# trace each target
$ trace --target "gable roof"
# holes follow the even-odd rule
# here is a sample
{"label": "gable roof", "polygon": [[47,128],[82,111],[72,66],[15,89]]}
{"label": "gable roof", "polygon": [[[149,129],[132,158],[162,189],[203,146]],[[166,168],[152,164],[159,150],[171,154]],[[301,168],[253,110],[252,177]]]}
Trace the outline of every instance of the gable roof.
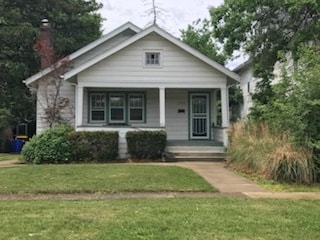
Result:
{"label": "gable roof", "polygon": [[[138,41],[144,37],[152,33],[155,33],[182,49],[193,56],[229,77],[231,79],[237,82],[241,81],[239,75],[219,64],[188,45],[184,43],[167,32],[155,25],[153,25],[143,30],[142,30],[131,23],[127,23],[118,28],[110,33],[98,39],[77,51],[69,56],[69,60],[72,60],[86,53],[91,50],[95,47],[104,42],[110,39],[114,36],[124,31],[129,28],[136,32],[136,34],[112,48],[98,55],[74,68],[64,74],[64,79],[67,80],[97,63],[130,45]],[[48,69],[45,69],[27,79],[25,82],[28,85],[39,79],[52,71],[54,69],[49,67]]]}
{"label": "gable roof", "polygon": [[[72,61],[81,56],[100,45],[121,33],[129,29],[136,33],[137,33],[143,30],[130,22],[128,22],[107,34],[97,39],[85,46],[76,51],[65,58],[66,59],[68,59],[68,61]],[[59,66],[59,62],[42,70],[28,78],[24,81],[26,85],[29,85],[50,73]],[[65,59],[63,59],[59,61],[63,61]]]}
{"label": "gable roof", "polygon": [[97,56],[89,61],[74,69],[73,69],[65,74],[65,80],[69,79],[79,73],[106,58],[126,47],[136,42],[149,34],[154,32],[158,34],[162,37],[194,56],[204,62],[221,72],[232,79],[236,81],[240,81],[240,77],[235,73],[209,58],[188,45],[184,43],[170,34],[166,32],[157,26],[154,25],[138,33],[132,37],[113,48]]}

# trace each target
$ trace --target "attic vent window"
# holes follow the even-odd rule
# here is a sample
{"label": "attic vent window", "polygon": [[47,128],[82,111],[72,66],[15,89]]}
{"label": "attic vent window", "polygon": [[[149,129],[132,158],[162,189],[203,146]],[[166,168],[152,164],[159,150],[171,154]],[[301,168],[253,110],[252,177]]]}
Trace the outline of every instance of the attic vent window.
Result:
{"label": "attic vent window", "polygon": [[145,66],[152,66],[150,67],[154,66],[157,67],[161,66],[161,61],[160,56],[161,58],[161,52],[159,51],[154,51],[150,52],[148,51],[146,52],[145,53]]}

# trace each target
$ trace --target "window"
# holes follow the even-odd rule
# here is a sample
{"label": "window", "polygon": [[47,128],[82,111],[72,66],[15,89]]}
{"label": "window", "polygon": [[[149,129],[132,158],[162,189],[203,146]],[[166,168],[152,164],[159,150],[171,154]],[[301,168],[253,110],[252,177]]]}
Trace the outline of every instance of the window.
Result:
{"label": "window", "polygon": [[96,93],[90,95],[90,104],[91,108],[90,115],[90,120],[94,122],[95,121],[100,122],[105,121],[105,110],[106,106],[105,101],[106,99],[105,94]]}
{"label": "window", "polygon": [[144,120],[144,95],[142,94],[129,94],[128,103],[129,101],[129,121],[132,122],[143,122]]}
{"label": "window", "polygon": [[145,108],[146,104],[145,93],[105,93],[90,93],[90,110],[89,112],[90,116],[89,121],[95,123],[109,123],[114,124],[137,123],[145,123],[145,116],[146,112]]}
{"label": "window", "polygon": [[109,122],[112,123],[124,123],[125,121],[125,95],[123,94],[110,94],[109,97]]}
{"label": "window", "polygon": [[145,52],[145,66],[160,66],[160,52]]}

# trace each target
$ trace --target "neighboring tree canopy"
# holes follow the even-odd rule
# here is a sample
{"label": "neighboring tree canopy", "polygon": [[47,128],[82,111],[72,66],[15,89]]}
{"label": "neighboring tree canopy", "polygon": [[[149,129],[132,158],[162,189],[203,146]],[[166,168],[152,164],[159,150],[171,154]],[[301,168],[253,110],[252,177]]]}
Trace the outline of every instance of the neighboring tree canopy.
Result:
{"label": "neighboring tree canopy", "polygon": [[212,35],[212,28],[210,28],[210,23],[206,20],[201,21],[200,19],[192,24],[187,26],[189,27],[185,30],[181,30],[181,35],[182,41],[188,44],[202,53],[208,57],[214,60],[223,65],[225,64],[226,58],[223,54],[219,53],[218,54],[219,49]]}
{"label": "neighboring tree canopy", "polygon": [[[181,30],[181,35],[182,41],[186,43],[208,57],[224,66],[226,60],[226,56],[222,54],[219,48],[218,49],[217,43],[213,37],[211,31],[210,24],[207,19],[202,21],[199,19],[191,25],[188,25],[188,28],[185,30]],[[243,98],[241,89],[236,86],[232,86],[229,90],[229,104],[230,108],[233,113],[231,119],[233,121],[239,117],[239,113],[237,111],[239,104],[243,102]],[[221,108],[220,104],[219,102],[218,107]]]}
{"label": "neighboring tree canopy", "polygon": [[308,41],[319,42],[320,26],[319,22],[320,16],[320,0],[276,0],[272,1],[266,0],[257,1],[247,0],[225,0],[223,5],[216,8],[211,8],[210,12],[211,16],[211,22],[213,29],[213,36],[221,42],[224,46],[224,50],[226,55],[231,57],[235,50],[241,50],[247,52],[252,57],[255,64],[255,75],[262,78],[266,78],[271,75],[275,63],[278,59],[278,52],[281,51],[285,52],[290,51],[295,55],[300,44],[310,42]]}
{"label": "neighboring tree canopy", "polygon": [[102,20],[101,16],[96,11],[102,6],[93,0],[0,0],[0,72],[0,109],[6,109],[10,111],[10,122],[14,123],[28,121],[34,118],[34,102],[31,97],[29,91],[21,81],[39,70],[39,59],[34,50],[34,44],[39,35],[39,29],[42,19],[47,18],[50,22],[54,30],[55,47],[57,56],[65,56],[87,44],[101,35],[100,27]]}
{"label": "neighboring tree canopy", "polygon": [[273,71],[276,62],[280,60],[282,55],[290,52],[294,60],[299,59],[300,53],[298,50],[301,45],[306,45],[311,42],[315,45],[319,44],[320,30],[320,0],[276,0],[272,1],[266,0],[257,1],[247,0],[225,0],[223,5],[210,9],[212,36],[223,45],[224,53],[231,58],[236,50],[245,51],[252,59],[254,70],[254,76],[261,79],[257,85],[257,89],[253,96],[255,102],[254,113],[257,118],[261,113],[257,107],[267,104],[276,97],[275,93],[270,84],[273,77]]}
{"label": "neighboring tree canopy", "polygon": [[[297,70],[293,73],[287,71],[284,65],[281,78],[277,84],[272,85],[272,89],[275,96],[273,100],[263,105],[257,105],[255,110],[260,113],[258,117],[256,115],[255,119],[262,121],[267,122],[270,127],[278,132],[285,132],[291,137],[293,142],[299,146],[303,145],[313,149],[313,153],[319,160],[320,152],[320,87],[319,83],[320,67],[320,46],[300,47],[298,51],[300,57],[297,66]],[[318,163],[320,167],[320,162],[318,159]]]}

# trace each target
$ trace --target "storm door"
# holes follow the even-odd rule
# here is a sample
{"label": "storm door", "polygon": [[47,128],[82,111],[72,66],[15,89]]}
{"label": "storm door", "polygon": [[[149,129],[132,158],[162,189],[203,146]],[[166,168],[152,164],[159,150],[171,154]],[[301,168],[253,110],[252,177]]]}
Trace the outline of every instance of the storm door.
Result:
{"label": "storm door", "polygon": [[209,130],[210,132],[209,123],[209,94],[207,93],[192,93],[190,96],[190,138],[193,139],[209,139]]}

